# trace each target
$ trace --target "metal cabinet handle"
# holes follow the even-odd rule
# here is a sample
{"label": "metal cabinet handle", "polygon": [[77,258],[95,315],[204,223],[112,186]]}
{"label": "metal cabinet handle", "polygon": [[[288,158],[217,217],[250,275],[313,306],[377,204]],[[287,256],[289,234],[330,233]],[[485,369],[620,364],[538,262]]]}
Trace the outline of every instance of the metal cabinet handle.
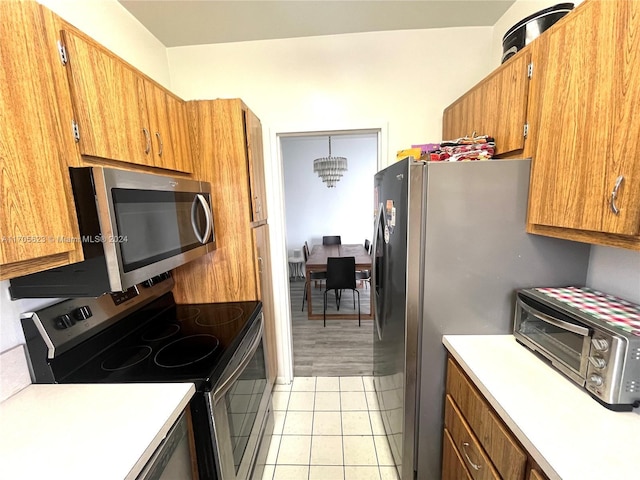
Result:
{"label": "metal cabinet handle", "polygon": [[616,201],[619,188],[625,178],[622,175],[617,178],[613,189],[611,194],[610,201],[610,207],[612,212],[616,215],[618,215],[620,211],[618,207],[616,206],[615,201]]}
{"label": "metal cabinet handle", "polygon": [[149,153],[151,149],[151,140],[150,133],[146,128],[142,128],[142,130],[145,136],[146,143],[146,147],[144,151],[145,154],[149,154]]}
{"label": "metal cabinet handle", "polygon": [[480,470],[482,467],[482,465],[477,464],[472,461],[469,456],[466,450],[470,445],[468,442],[463,442],[462,447],[463,453],[467,461],[474,470]]}
{"label": "metal cabinet handle", "polygon": [[162,156],[163,152],[163,142],[161,136],[162,135],[158,132],[155,132],[156,137],[158,141],[159,149],[158,155],[161,156]]}

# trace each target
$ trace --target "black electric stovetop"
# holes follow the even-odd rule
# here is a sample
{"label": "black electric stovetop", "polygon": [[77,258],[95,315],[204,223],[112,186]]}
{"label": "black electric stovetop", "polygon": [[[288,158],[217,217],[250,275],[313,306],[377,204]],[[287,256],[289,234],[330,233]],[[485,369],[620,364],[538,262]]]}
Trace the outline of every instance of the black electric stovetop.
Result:
{"label": "black electric stovetop", "polygon": [[168,293],[95,337],[55,359],[52,363],[57,383],[119,383],[152,382],[194,382],[198,390],[210,391],[247,331],[253,325],[261,310],[261,303],[257,301],[179,305],[174,304],[172,294]]}

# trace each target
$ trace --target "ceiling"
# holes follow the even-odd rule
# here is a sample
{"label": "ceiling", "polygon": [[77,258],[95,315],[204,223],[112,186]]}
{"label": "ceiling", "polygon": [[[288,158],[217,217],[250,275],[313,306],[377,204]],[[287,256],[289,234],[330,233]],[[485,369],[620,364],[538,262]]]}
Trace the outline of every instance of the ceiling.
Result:
{"label": "ceiling", "polygon": [[506,10],[513,4],[514,0],[352,0],[299,0],[293,1],[247,0],[220,1],[216,0],[117,0],[167,47],[326,35],[378,31],[473,26],[493,26]]}

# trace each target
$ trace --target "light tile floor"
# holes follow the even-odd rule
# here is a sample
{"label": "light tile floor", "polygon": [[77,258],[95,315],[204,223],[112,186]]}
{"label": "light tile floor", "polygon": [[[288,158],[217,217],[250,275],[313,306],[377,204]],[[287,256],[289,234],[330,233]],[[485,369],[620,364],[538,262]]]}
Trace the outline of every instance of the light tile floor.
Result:
{"label": "light tile floor", "polygon": [[291,385],[276,385],[273,396],[275,424],[274,433],[268,454],[263,480],[397,480],[398,478],[384,430],[371,377],[296,377]]}

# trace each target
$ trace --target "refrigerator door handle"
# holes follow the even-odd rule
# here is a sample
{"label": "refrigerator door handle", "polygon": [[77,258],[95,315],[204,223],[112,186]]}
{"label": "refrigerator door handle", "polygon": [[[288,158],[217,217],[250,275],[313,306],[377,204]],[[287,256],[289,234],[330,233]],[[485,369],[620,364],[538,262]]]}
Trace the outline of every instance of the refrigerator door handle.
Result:
{"label": "refrigerator door handle", "polygon": [[373,309],[374,321],[378,338],[380,340],[382,340],[382,334],[380,322],[380,315],[378,315],[378,303],[377,286],[376,282],[377,278],[377,259],[379,230],[384,220],[384,204],[380,203],[376,218],[376,223],[375,223],[372,247],[372,263],[371,286],[371,290],[373,297]]}

